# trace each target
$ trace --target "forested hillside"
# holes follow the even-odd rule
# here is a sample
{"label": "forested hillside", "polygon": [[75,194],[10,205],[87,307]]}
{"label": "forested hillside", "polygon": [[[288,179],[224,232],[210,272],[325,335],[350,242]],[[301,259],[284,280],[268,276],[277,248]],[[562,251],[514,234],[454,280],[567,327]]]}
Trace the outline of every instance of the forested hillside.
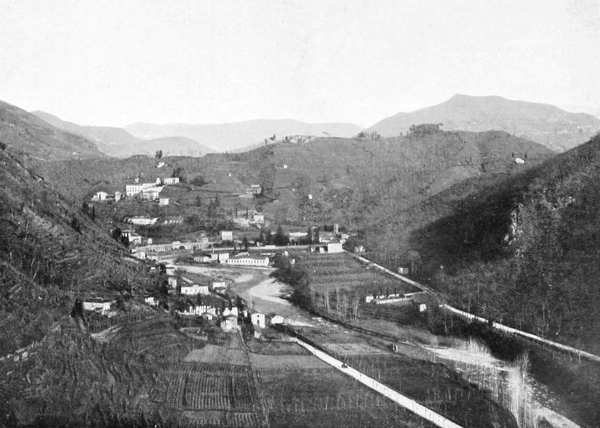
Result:
{"label": "forested hillside", "polygon": [[[126,299],[150,279],[147,271],[137,263],[130,261],[125,249],[82,212],[49,187],[40,177],[30,172],[19,157],[0,149],[0,327],[0,375],[3,380],[0,390],[0,426],[13,426],[17,424],[31,426],[83,426],[93,419],[106,426],[129,426],[139,410],[150,412],[146,399],[132,400],[131,387],[143,392],[148,379],[142,376],[139,368],[143,361],[123,345],[117,350],[102,345],[91,339],[85,330],[86,326],[70,316],[76,298],[85,299],[96,296],[119,301],[128,306],[135,304]],[[165,324],[165,334],[174,329]]]}
{"label": "forested hillside", "polygon": [[[433,286],[448,294],[451,300],[468,310],[553,339],[600,352],[600,317],[597,309],[600,304],[600,288],[596,282],[600,272],[600,186],[600,136],[587,143],[514,177],[505,179],[483,189],[476,185],[468,198],[453,199],[447,194],[441,194],[410,210],[398,215],[399,219],[391,227],[379,231],[375,228],[370,230],[369,241],[375,252],[385,252],[378,242],[393,242],[400,263],[407,263],[411,255],[421,263],[420,277],[431,280]],[[424,223],[422,218],[428,216],[436,221]]]}

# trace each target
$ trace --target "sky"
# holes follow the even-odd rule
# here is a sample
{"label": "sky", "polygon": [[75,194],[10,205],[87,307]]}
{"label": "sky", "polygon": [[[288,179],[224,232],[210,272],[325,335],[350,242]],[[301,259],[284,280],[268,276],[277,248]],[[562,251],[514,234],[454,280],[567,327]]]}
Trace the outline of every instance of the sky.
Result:
{"label": "sky", "polygon": [[218,123],[263,118],[291,118],[313,122],[351,122],[365,127],[400,111],[409,111],[442,102],[457,93],[476,95],[496,95],[600,113],[600,0],[480,0],[414,0],[297,0],[240,1],[77,0],[0,0],[0,99],[28,110],[43,110],[79,124],[120,126],[133,122],[157,122]]}

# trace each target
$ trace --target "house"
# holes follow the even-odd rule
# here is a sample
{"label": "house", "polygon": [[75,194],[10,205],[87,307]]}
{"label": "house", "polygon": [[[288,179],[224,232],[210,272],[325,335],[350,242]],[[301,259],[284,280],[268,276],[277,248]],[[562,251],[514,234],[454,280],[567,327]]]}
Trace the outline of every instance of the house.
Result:
{"label": "house", "polygon": [[269,257],[260,255],[251,255],[247,253],[242,253],[237,255],[226,260],[226,263],[230,265],[254,266],[269,267]]}
{"label": "house", "polygon": [[252,184],[246,191],[246,193],[254,195],[260,195],[262,190],[261,185],[259,184]]}
{"label": "house", "polygon": [[168,216],[163,219],[162,223],[166,225],[179,224],[183,224],[184,218],[183,220],[183,216]]}
{"label": "house", "polygon": [[233,232],[229,230],[222,230],[221,232],[220,230],[220,235],[221,241],[233,241]]}
{"label": "house", "polygon": [[213,291],[220,290],[226,290],[228,287],[228,285],[226,281],[224,280],[213,280],[212,284],[211,285]]}
{"label": "house", "polygon": [[212,253],[211,256],[212,260],[221,263],[226,263],[229,258],[229,253],[227,252],[218,252],[216,253]]}
{"label": "house", "polygon": [[297,231],[295,232],[289,232],[289,239],[291,243],[293,243],[301,241],[307,238],[308,235],[307,232]]}
{"label": "house", "polygon": [[204,254],[195,255],[193,258],[194,262],[199,263],[209,263],[212,259],[210,255],[211,254],[202,253]]}
{"label": "house", "polygon": [[222,314],[223,317],[234,316],[237,318],[239,315],[238,307],[234,306],[230,308],[228,307],[224,308]]}
{"label": "house", "polygon": [[327,242],[327,252],[330,253],[342,253],[343,251],[342,243],[338,241]]}
{"label": "house", "polygon": [[262,329],[266,327],[266,318],[265,314],[261,313],[252,313],[251,316],[251,322],[254,327],[257,327]]}
{"label": "house", "polygon": [[149,297],[145,297],[145,303],[149,305],[154,307],[158,306],[158,301],[155,297],[151,296],[147,296]]}
{"label": "house", "polygon": [[174,276],[168,276],[167,282],[168,280],[168,285],[173,288],[176,288],[178,284],[178,278]]}
{"label": "house", "polygon": [[128,222],[132,224],[139,225],[154,225],[158,220],[158,218],[153,218],[141,216],[134,216],[136,217],[131,217],[127,219]]}
{"label": "house", "polygon": [[409,267],[408,267],[401,266],[397,268],[398,274],[402,274],[404,275],[409,274]]}
{"label": "house", "polygon": [[153,187],[149,187],[142,189],[141,194],[142,199],[145,200],[157,200],[159,199],[159,195],[163,188],[163,186],[155,186]]}
{"label": "house", "polygon": [[264,224],[265,221],[264,214],[260,214],[258,213],[254,215],[253,218],[254,223],[259,224]]}
{"label": "house", "polygon": [[181,288],[181,294],[184,295],[196,295],[201,294],[206,295],[210,294],[209,290],[209,286],[207,285],[191,284],[193,285],[189,285],[183,286]]}
{"label": "house", "polygon": [[105,201],[107,200],[109,195],[107,192],[103,191],[98,191],[92,196],[92,200],[95,201]]}
{"label": "house", "polygon": [[231,315],[226,317],[222,320],[220,325],[223,331],[229,332],[239,330],[239,328],[237,316],[236,316]]}
{"label": "house", "polygon": [[83,302],[83,309],[88,311],[92,311],[100,313],[105,316],[110,310],[111,306],[114,302],[113,300],[107,300],[96,298],[92,298]]}
{"label": "house", "polygon": [[180,178],[178,177],[167,177],[162,180],[162,181],[164,185],[170,185],[177,184],[180,182]]}
{"label": "house", "polygon": [[283,324],[284,322],[284,318],[280,315],[273,315],[270,319],[270,324],[272,325]]}
{"label": "house", "polygon": [[202,316],[203,318],[212,319],[216,317],[217,313],[215,307],[211,305],[205,305],[199,304],[201,305],[191,305],[186,308],[182,311],[176,311],[178,314],[186,316]]}
{"label": "house", "polygon": [[114,198],[115,202],[117,202],[121,200],[123,196],[121,192],[120,191],[116,191],[114,194]]}
{"label": "house", "polygon": [[130,197],[134,196],[138,194],[142,191],[144,187],[144,186],[143,182],[142,184],[137,183],[135,184],[127,184],[125,187],[126,196]]}

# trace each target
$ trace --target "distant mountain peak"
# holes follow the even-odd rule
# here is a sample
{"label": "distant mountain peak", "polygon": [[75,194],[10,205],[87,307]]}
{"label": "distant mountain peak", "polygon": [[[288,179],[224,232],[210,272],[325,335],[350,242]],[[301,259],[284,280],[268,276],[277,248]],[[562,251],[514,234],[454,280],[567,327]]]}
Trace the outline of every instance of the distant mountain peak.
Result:
{"label": "distant mountain peak", "polygon": [[552,105],[525,101],[512,100],[496,95],[477,96],[462,94],[455,94],[449,99],[439,104],[407,113],[398,113],[373,125],[371,129],[386,137],[396,136],[406,132],[413,125],[425,123],[444,123],[444,130],[462,130],[479,132],[489,130],[500,130],[535,141],[555,151],[563,151],[583,143],[600,130],[600,119],[588,114],[568,112]]}

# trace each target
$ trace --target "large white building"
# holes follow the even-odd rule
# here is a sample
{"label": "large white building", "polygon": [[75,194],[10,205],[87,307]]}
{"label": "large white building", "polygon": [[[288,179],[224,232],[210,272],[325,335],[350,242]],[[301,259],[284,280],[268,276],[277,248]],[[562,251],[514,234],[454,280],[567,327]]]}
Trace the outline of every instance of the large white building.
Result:
{"label": "large white building", "polygon": [[180,180],[179,181],[179,177],[167,177],[162,180],[163,184],[168,185],[178,184]]}
{"label": "large white building", "polygon": [[201,294],[206,295],[210,294],[209,291],[209,287],[208,285],[204,285],[193,284],[191,285],[182,286],[181,289],[181,294],[184,295],[196,295]]}
{"label": "large white building", "polygon": [[240,254],[229,258],[225,263],[232,265],[255,266],[267,267],[269,264],[269,256],[253,255],[246,253],[244,254]]}

